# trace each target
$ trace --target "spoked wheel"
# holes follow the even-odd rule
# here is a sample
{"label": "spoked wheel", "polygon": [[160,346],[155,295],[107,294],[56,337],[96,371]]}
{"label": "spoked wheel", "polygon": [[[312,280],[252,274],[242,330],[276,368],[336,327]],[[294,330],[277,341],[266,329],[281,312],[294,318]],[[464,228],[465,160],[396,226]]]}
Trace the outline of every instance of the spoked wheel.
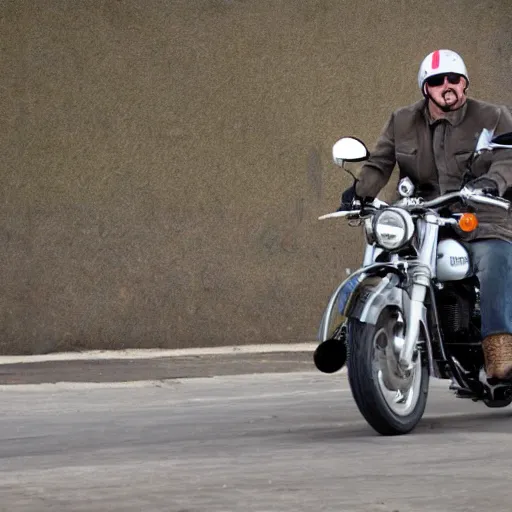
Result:
{"label": "spoked wheel", "polygon": [[381,313],[376,325],[362,323],[355,319],[350,319],[348,323],[348,345],[347,368],[349,383],[356,403],[362,415],[377,432],[383,435],[393,435],[404,434],[413,430],[422,417],[425,409],[428,395],[429,377],[428,369],[419,352],[415,356],[413,369],[406,372],[401,371],[397,364],[401,341],[403,337],[403,322],[400,312],[386,308]]}

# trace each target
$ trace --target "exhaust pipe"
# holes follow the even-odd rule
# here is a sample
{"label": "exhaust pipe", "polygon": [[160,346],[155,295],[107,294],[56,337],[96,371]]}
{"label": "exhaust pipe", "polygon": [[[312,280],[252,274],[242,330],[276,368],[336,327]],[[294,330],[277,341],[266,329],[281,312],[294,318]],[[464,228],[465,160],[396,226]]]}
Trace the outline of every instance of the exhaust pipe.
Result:
{"label": "exhaust pipe", "polygon": [[347,352],[345,343],[343,340],[331,338],[321,343],[316,349],[313,357],[316,368],[321,372],[330,374],[340,370],[346,362],[347,356]]}

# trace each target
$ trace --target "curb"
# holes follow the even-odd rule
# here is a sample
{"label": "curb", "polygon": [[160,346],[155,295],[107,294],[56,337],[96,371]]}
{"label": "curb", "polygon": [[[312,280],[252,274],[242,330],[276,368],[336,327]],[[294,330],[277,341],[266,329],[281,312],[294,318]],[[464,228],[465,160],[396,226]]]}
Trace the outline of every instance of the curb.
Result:
{"label": "curb", "polygon": [[58,361],[98,360],[149,359],[168,357],[193,356],[226,355],[247,354],[281,352],[312,352],[318,346],[318,342],[308,342],[310,343],[254,345],[211,347],[180,349],[138,349],[116,350],[100,350],[77,352],[68,352],[34,355],[26,355],[0,356],[0,365]]}

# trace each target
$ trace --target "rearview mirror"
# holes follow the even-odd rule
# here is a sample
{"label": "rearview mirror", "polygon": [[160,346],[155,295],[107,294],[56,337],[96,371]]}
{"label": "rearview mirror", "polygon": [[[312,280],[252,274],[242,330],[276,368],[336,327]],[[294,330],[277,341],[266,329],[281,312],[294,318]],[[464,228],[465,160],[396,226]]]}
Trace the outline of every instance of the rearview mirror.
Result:
{"label": "rearview mirror", "polygon": [[332,149],[333,159],[334,163],[342,168],[344,161],[355,162],[366,160],[369,156],[369,151],[363,142],[354,137],[343,137],[334,144]]}

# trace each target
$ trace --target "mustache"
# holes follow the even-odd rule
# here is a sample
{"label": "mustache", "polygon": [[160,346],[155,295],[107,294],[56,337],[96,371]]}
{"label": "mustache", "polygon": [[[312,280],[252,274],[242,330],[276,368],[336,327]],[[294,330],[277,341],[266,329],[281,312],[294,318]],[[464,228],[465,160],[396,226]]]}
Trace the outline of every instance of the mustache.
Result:
{"label": "mustache", "polygon": [[456,97],[458,97],[457,93],[454,89],[450,88],[446,89],[442,94],[443,97],[445,97],[449,92],[453,93]]}

